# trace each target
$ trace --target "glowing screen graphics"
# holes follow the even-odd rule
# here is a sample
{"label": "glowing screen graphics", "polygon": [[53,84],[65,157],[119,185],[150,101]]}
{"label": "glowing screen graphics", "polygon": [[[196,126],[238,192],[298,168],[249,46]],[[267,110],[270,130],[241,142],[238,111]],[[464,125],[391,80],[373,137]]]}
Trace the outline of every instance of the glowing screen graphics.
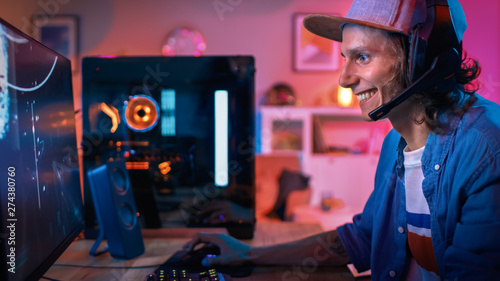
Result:
{"label": "glowing screen graphics", "polygon": [[7,51],[7,42],[5,32],[5,27],[0,25],[0,139],[3,139],[5,136],[7,128],[7,122],[9,118],[9,107],[8,84],[7,80],[8,78],[8,67],[7,62],[8,58]]}
{"label": "glowing screen graphics", "polygon": [[44,264],[50,266],[49,258],[66,243],[68,238],[81,230],[83,219],[83,215],[76,143],[75,120],[71,79],[71,70],[69,60],[51,51],[9,26],[4,26],[0,20],[0,156],[0,186],[1,242],[0,247],[8,254],[0,258],[3,267],[8,266],[0,275],[1,280],[25,280],[35,276]]}

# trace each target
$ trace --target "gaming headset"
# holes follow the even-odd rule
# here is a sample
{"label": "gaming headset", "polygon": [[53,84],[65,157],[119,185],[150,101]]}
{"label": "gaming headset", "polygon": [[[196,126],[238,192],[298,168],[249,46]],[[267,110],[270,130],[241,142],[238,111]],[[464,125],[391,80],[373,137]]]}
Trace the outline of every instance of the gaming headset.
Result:
{"label": "gaming headset", "polygon": [[375,121],[386,115],[390,110],[404,101],[418,91],[425,91],[433,93],[442,93],[452,91],[456,85],[456,79],[460,70],[462,54],[462,46],[455,33],[450,11],[447,0],[427,0],[427,17],[425,23],[415,26],[410,36],[410,44],[408,61],[409,67],[408,75],[411,85],[386,103],[369,113],[370,118]]}

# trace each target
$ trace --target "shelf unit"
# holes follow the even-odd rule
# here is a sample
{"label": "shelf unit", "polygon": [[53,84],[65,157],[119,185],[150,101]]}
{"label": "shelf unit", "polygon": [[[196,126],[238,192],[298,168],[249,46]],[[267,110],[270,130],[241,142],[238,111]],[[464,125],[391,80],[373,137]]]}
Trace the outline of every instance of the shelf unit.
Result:
{"label": "shelf unit", "polygon": [[[340,118],[340,120],[349,120],[362,121],[359,108],[319,107],[302,107],[280,106],[262,106],[260,110],[261,127],[259,131],[260,133],[260,153],[264,154],[277,153],[301,153],[305,152],[309,153],[313,153],[313,120],[317,117],[325,119],[332,118]],[[279,145],[280,141],[287,141],[285,140],[276,139],[280,137],[284,138],[287,137],[292,142],[294,137],[299,139],[296,148],[290,145],[282,146]]]}
{"label": "shelf unit", "polygon": [[312,191],[309,205],[316,209],[325,193],[330,193],[336,198],[342,199],[346,205],[345,209],[352,213],[356,213],[361,211],[372,190],[374,177],[379,154],[383,139],[391,127],[389,121],[369,122],[364,121],[359,108],[317,107],[266,106],[262,106],[259,113],[260,123],[257,150],[258,154],[267,155],[295,154],[300,158],[302,174],[310,176],[310,184]]}

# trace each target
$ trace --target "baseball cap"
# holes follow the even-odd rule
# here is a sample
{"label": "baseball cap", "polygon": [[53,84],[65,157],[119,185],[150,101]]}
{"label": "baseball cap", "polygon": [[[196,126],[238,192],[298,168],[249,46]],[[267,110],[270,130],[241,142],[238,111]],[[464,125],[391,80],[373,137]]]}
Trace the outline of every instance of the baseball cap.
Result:
{"label": "baseball cap", "polygon": [[457,0],[354,0],[348,12],[345,17],[332,16],[321,14],[312,14],[307,16],[303,22],[305,28],[311,32],[325,38],[340,42],[342,41],[342,29],[345,24],[349,23],[407,35],[411,35],[413,28],[418,24],[424,23],[426,20],[427,7],[434,4],[441,5],[448,5],[450,10],[450,14],[458,41],[461,42],[467,25],[465,15],[461,5]]}

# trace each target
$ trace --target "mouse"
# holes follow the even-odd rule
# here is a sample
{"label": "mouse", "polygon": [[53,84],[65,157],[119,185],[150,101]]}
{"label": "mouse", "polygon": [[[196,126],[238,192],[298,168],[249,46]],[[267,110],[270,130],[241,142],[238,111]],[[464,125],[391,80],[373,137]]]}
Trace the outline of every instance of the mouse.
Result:
{"label": "mouse", "polygon": [[[221,251],[218,245],[210,243],[201,246],[190,251],[184,250],[176,252],[167,262],[175,266],[182,268],[188,268],[195,271],[204,271],[208,268],[201,264],[202,260],[209,255],[220,255]],[[211,268],[215,268],[219,273],[228,274],[232,277],[244,277],[249,276],[252,272],[254,267],[249,264],[244,265],[236,266],[221,266],[219,265],[211,266]]]}
{"label": "mouse", "polygon": [[202,266],[201,261],[206,257],[212,255],[220,255],[220,247],[214,244],[210,243],[204,245],[198,249],[194,249],[185,253],[185,254],[180,257],[179,262],[180,262],[185,265],[191,267],[198,267]]}

